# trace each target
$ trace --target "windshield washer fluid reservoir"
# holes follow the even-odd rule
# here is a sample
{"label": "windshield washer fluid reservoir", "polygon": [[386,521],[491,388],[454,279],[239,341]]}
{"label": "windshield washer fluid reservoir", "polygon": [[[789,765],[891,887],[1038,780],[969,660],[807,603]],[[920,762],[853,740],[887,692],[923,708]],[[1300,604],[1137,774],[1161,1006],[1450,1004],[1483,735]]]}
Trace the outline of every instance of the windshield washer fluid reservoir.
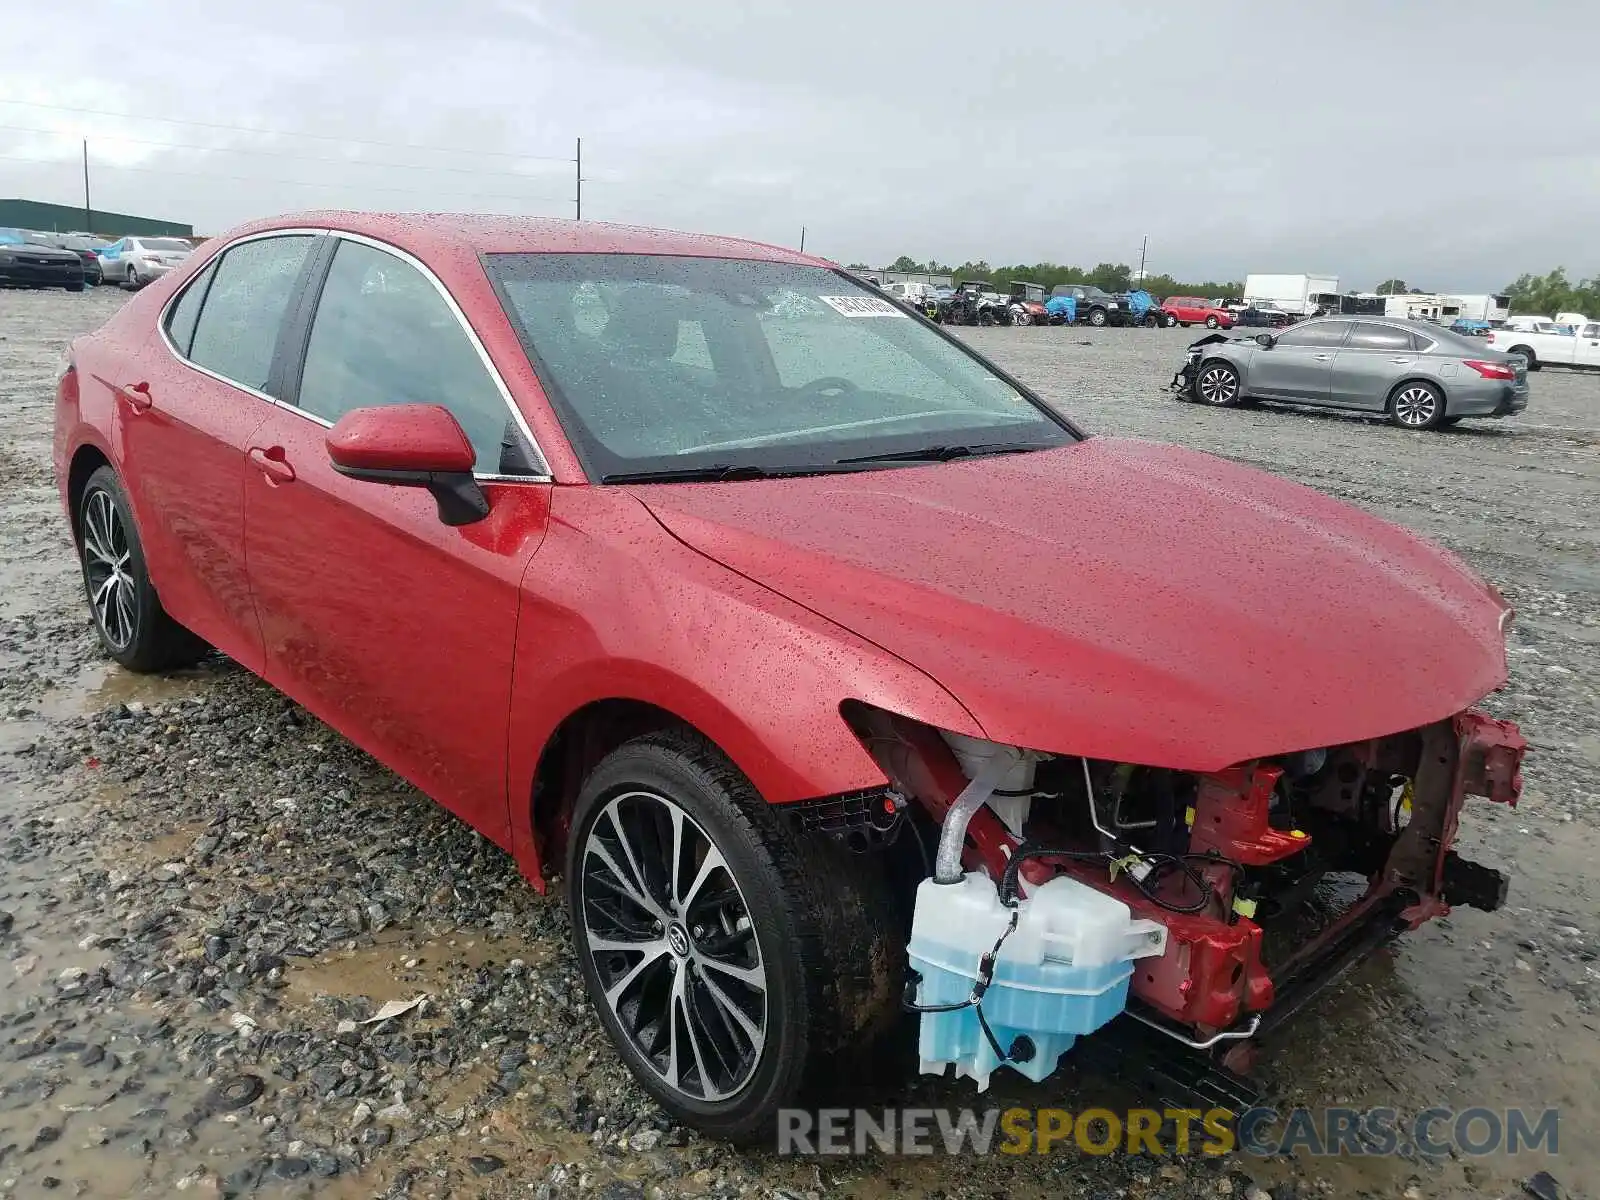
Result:
{"label": "windshield washer fluid reservoir", "polygon": [[[1075,879],[1060,875],[1035,889],[1012,909],[1001,902],[995,883],[981,872],[971,872],[952,885],[925,879],[918,888],[909,953],[912,968],[920,975],[915,1002],[920,1006],[960,1004],[970,998],[980,974],[980,960],[1002,940],[991,983],[978,1004],[1001,1049],[1009,1054],[1023,1037],[1034,1051],[1025,1061],[1001,1061],[983,1033],[976,1006],[920,1015],[919,1054],[923,1073],[943,1074],[953,1064],[958,1076],[969,1076],[985,1091],[993,1069],[1007,1064],[1037,1083],[1050,1074],[1078,1036],[1097,1030],[1125,1009],[1134,959],[1164,954],[1167,928],[1158,922],[1133,919],[1126,904]],[[1015,910],[1017,927],[1005,934]]]}

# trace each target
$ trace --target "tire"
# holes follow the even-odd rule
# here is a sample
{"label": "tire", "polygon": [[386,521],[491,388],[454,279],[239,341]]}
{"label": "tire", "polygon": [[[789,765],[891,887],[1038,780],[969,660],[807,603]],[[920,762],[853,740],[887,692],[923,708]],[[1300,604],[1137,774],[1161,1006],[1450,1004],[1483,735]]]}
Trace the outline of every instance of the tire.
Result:
{"label": "tire", "polygon": [[135,266],[130,262],[125,269],[124,281],[127,287],[131,290],[138,290],[142,283],[142,281]]}
{"label": "tire", "polygon": [[1172,328],[1178,326],[1177,318],[1169,314],[1164,315],[1163,325],[1167,328]]}
{"label": "tire", "polygon": [[1237,369],[1223,360],[1213,359],[1202,363],[1195,377],[1195,397],[1199,402],[1215,407],[1236,407],[1241,401],[1241,380]]}
{"label": "tire", "polygon": [[1216,330],[1221,323],[1215,315],[1207,317],[1204,323],[1206,328],[1212,330]]}
{"label": "tire", "polygon": [[1523,346],[1514,346],[1507,352],[1511,354],[1519,354],[1525,357],[1527,364],[1527,370],[1531,373],[1541,369],[1541,365],[1531,347]]}
{"label": "tire", "polygon": [[1145,328],[1157,328],[1160,324],[1160,320],[1153,314],[1147,314],[1143,319],[1141,323]]}
{"label": "tire", "polygon": [[1445,397],[1438,387],[1424,381],[1413,380],[1403,383],[1396,388],[1389,398],[1388,410],[1390,422],[1399,427],[1411,430],[1430,430],[1436,428],[1445,417]]}
{"label": "tire", "polygon": [[989,309],[983,309],[978,313],[977,324],[984,327],[992,326],[996,323],[994,314]]}
{"label": "tire", "polygon": [[1088,324],[1093,327],[1100,328],[1107,325],[1108,319],[1106,311],[1102,308],[1094,308],[1090,310],[1087,318]]}
{"label": "tire", "polygon": [[1032,324],[1032,318],[1030,314],[1026,312],[1018,312],[1013,315],[1012,323],[1017,326],[1028,326]]}
{"label": "tire", "polygon": [[193,663],[207,651],[207,645],[167,615],[150,580],[139,534],[122,484],[111,466],[102,466],[91,475],[78,502],[78,545],[85,592],[101,644],[112,659],[134,672],[151,673]]}
{"label": "tire", "polygon": [[801,834],[787,816],[769,806],[739,771],[706,739],[689,731],[670,730],[642,736],[611,753],[589,775],[575,803],[566,859],[568,901],[575,950],[592,1003],[620,1054],[639,1082],[675,1119],[722,1139],[745,1142],[772,1136],[777,1110],[819,1098],[852,1072],[897,1018],[905,970],[906,929],[885,875],[823,836]]}

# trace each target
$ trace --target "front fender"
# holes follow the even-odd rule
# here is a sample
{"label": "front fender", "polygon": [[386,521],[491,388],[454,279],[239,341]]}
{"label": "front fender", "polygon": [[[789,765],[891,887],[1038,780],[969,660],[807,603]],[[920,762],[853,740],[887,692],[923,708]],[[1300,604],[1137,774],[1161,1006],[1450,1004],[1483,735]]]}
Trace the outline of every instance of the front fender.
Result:
{"label": "front fender", "polygon": [[532,802],[534,780],[544,750],[568,716],[599,700],[637,700],[671,713],[717,744],[768,802],[777,804],[880,786],[887,778],[840,715],[845,700],[861,701],[939,727],[983,738],[982,726],[942,686],[898,657],[686,545],[668,532],[624,487],[556,488],[550,533],[530,564],[523,588],[514,670],[508,773],[514,851],[523,872],[535,881],[541,876]]}

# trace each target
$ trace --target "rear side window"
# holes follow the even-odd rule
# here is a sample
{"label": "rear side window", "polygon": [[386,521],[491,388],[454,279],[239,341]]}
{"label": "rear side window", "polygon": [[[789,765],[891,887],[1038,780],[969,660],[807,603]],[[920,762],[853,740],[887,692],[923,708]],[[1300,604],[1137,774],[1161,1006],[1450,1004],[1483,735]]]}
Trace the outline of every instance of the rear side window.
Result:
{"label": "rear side window", "polygon": [[1411,351],[1415,346],[1414,336],[1410,331],[1394,327],[1365,323],[1357,323],[1348,344],[1350,348],[1384,350]]}
{"label": "rear side window", "polygon": [[192,335],[189,358],[194,363],[253,390],[265,391],[279,331],[296,283],[315,240],[312,235],[288,235],[245,242],[226,251],[217,265]]}
{"label": "rear side window", "polygon": [[189,285],[169,311],[166,324],[168,335],[180,355],[188,358],[199,312],[215,270],[215,263],[204,268]]}
{"label": "rear side window", "polygon": [[358,242],[340,241],[320,297],[311,330],[296,406],[332,423],[356,408],[400,404],[443,404],[456,417],[477,452],[475,470],[485,473],[516,473],[504,448],[518,441],[508,405],[456,315],[425,274],[393,255]]}
{"label": "rear side window", "polygon": [[1346,332],[1350,327],[1350,321],[1318,321],[1294,327],[1284,332],[1278,339],[1278,344],[1284,346],[1304,346],[1311,347],[1336,346],[1342,343]]}

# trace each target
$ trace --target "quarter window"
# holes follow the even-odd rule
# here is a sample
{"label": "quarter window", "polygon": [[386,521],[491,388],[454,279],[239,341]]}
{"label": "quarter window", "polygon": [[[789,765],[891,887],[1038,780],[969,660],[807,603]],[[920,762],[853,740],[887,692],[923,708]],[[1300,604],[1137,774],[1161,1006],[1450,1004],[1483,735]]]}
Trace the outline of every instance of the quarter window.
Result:
{"label": "quarter window", "polygon": [[1357,323],[1348,344],[1349,348],[1398,351],[1411,351],[1414,347],[1414,336],[1410,331],[1394,327],[1367,323]]}
{"label": "quarter window", "polygon": [[244,242],[226,251],[218,264],[194,329],[189,360],[235,382],[258,391],[265,391],[279,331],[297,280],[315,239],[312,235],[288,235]]}
{"label": "quarter window", "polygon": [[520,443],[508,405],[455,313],[424,273],[390,253],[353,241],[341,240],[322,291],[312,326],[296,405],[330,422],[357,408],[405,404],[442,404],[456,417],[477,452],[475,470],[486,473],[516,473],[511,463],[524,455],[505,452]]}
{"label": "quarter window", "polygon": [[200,308],[215,271],[215,264],[208,264],[187,287],[168,313],[167,324],[168,335],[180,355],[188,358]]}
{"label": "quarter window", "polygon": [[1350,325],[1348,321],[1315,321],[1289,329],[1278,338],[1277,344],[1284,346],[1319,347],[1336,346],[1341,344]]}

